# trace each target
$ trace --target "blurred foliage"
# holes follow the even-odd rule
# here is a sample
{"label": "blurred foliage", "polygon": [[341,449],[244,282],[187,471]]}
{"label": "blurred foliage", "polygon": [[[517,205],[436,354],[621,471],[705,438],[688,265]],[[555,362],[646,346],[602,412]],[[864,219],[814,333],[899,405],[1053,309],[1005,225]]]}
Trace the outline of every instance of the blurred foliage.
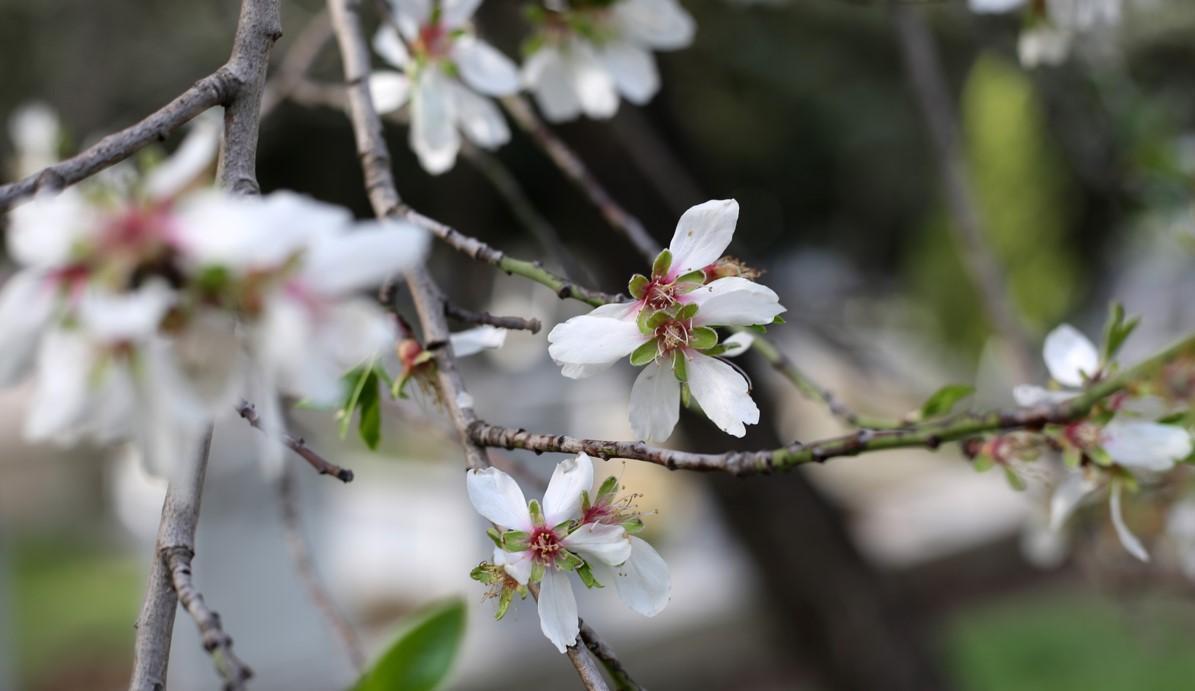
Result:
{"label": "blurred foliage", "polygon": [[434,607],[415,617],[371,669],[366,672],[353,691],[430,691],[441,686],[451,670],[464,634],[466,618],[466,609],[463,600],[455,599]]}
{"label": "blurred foliage", "polygon": [[957,613],[950,628],[950,656],[954,676],[967,691],[1122,691],[1126,689],[1189,689],[1195,674],[1195,658],[1188,653],[1195,644],[1195,603],[1174,597],[1135,599],[1120,603],[1094,595],[1059,590],[990,603]]}

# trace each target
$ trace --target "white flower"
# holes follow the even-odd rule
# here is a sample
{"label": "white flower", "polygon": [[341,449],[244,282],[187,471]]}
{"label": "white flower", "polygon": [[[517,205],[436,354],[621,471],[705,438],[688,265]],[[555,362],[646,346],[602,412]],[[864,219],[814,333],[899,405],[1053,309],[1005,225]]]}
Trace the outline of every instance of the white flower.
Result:
{"label": "white flower", "polygon": [[518,70],[511,61],[473,33],[468,23],[481,0],[390,0],[397,28],[389,24],[383,25],[374,37],[374,48],[381,57],[402,72],[390,70],[376,71],[370,78],[371,95],[380,113],[394,112],[410,102],[410,143],[424,168],[434,175],[452,168],[460,146],[459,131],[479,147],[493,149],[507,142],[510,136],[506,122],[491,97],[511,95],[519,89]]}
{"label": "white flower", "polygon": [[458,357],[468,357],[486,350],[497,349],[504,345],[508,330],[489,325],[482,325],[476,327],[453,333],[449,336],[454,356]]}
{"label": "white flower", "polygon": [[558,325],[549,333],[549,353],[567,378],[584,378],[595,374],[633,352],[635,364],[646,364],[631,390],[630,421],[638,438],[661,441],[670,435],[678,419],[683,384],[711,421],[728,434],[743,437],[746,425],[758,422],[759,412],[751,398],[749,383],[738,370],[718,357],[743,352],[746,336],[719,345],[715,326],[744,326],[770,324],[784,309],[774,291],[740,276],[728,276],[705,282],[732,238],[739,207],[734,200],[710,201],[689,209],[681,218],[669,249],[657,261],[657,275],[631,280],[635,302],[603,306]]}
{"label": "white flower", "polygon": [[621,565],[632,555],[632,544],[623,526],[597,523],[575,524],[581,513],[583,494],[592,490],[593,466],[588,456],[582,454],[558,464],[547,487],[541,507],[537,502],[528,503],[516,482],[502,471],[492,468],[470,470],[467,475],[467,490],[474,508],[484,517],[506,531],[518,531],[521,549],[509,550],[509,554],[495,555],[495,562],[501,561],[507,573],[522,586],[540,578],[539,611],[542,633],[562,652],[575,643],[579,630],[577,607],[567,572],[590,564]]}
{"label": "white flower", "polygon": [[1044,388],[1031,385],[1017,385],[1012,392],[1019,406],[1030,406],[1061,402],[1078,395],[1084,384],[1098,373],[1101,365],[1099,353],[1095,345],[1079,331],[1068,324],[1062,324],[1048,334],[1043,345],[1043,357],[1047,368],[1054,381],[1066,388],[1062,390]]}
{"label": "white flower", "polygon": [[681,49],[692,42],[695,26],[693,19],[676,0],[617,0],[609,6],[550,10],[543,16],[536,47],[523,67],[523,81],[532,92],[545,117],[551,121],[570,120],[583,113],[590,118],[609,118],[617,111],[620,94],[630,102],[641,105],[647,103],[659,89],[659,76],[652,51]]}
{"label": "white flower", "polygon": [[14,165],[15,176],[19,178],[34,174],[58,162],[61,136],[61,126],[56,112],[44,102],[30,102],[22,105],[13,112],[8,121],[9,134],[17,155]]}
{"label": "white flower", "polygon": [[[1018,42],[1018,50],[1021,63],[1026,67],[1061,64],[1067,58],[1076,35],[1105,27],[1114,26],[1120,22],[1122,0],[1046,0],[1042,3],[1031,3],[1026,11],[1026,21]],[[1025,0],[970,0],[970,8],[977,13],[997,13],[1010,11],[1026,5]]]}

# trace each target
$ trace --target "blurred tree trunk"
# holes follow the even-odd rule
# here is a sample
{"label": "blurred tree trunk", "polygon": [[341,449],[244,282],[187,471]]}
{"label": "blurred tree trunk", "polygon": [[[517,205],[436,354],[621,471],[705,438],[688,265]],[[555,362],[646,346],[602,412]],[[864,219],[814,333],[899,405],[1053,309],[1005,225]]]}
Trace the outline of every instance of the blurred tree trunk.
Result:
{"label": "blurred tree trunk", "polygon": [[[709,482],[728,524],[755,561],[772,618],[775,646],[784,659],[797,658],[820,686],[837,690],[934,691],[951,687],[939,667],[916,607],[899,585],[897,576],[880,573],[864,560],[846,531],[844,513],[810,483],[802,472],[740,479],[721,475],[712,476]],[[695,449],[772,448],[783,443],[765,418],[740,441],[726,435],[698,416],[684,415],[684,432]],[[777,409],[761,387],[752,392],[762,412]]]}

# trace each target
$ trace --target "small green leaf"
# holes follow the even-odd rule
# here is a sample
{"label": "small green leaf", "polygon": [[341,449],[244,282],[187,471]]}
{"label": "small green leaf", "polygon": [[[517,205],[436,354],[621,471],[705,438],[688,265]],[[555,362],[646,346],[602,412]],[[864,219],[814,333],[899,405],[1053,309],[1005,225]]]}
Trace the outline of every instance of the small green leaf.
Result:
{"label": "small green leaf", "polygon": [[441,686],[451,670],[463,637],[466,619],[464,603],[458,599],[439,606],[422,614],[402,633],[375,664],[363,676],[353,691],[430,691]]}
{"label": "small green leaf", "polygon": [[718,334],[713,328],[707,327],[699,327],[692,331],[690,337],[690,346],[698,350],[703,351],[712,348],[718,344]]}
{"label": "small green leaf", "polygon": [[966,385],[947,385],[936,391],[922,406],[919,413],[921,419],[929,419],[948,414],[960,400],[969,396],[974,392],[974,388]]}
{"label": "small green leaf", "polygon": [[642,299],[646,292],[646,289],[649,283],[649,279],[645,276],[641,274],[633,275],[628,284],[628,293],[637,300]]}
{"label": "small green leaf", "polygon": [[1126,315],[1123,305],[1115,301],[1110,304],[1108,319],[1104,331],[1104,341],[1102,351],[1102,361],[1106,363],[1111,362],[1115,357],[1120,349],[1139,323],[1139,317],[1134,317],[1126,320]]}
{"label": "small green leaf", "polygon": [[358,431],[361,438],[369,449],[376,451],[381,438],[381,410],[377,372],[371,369],[369,376],[364,388],[361,392],[358,403],[359,414],[358,423]]}
{"label": "small green leaf", "polygon": [[995,464],[994,460],[990,455],[982,454],[977,456],[972,463],[974,470],[981,473],[990,470]]}
{"label": "small green leaf", "polygon": [[657,339],[652,339],[635,349],[630,356],[630,362],[632,366],[639,367],[649,364],[656,358],[659,352]]}
{"label": "small green leaf", "polygon": [[667,249],[663,249],[653,262],[652,271],[652,277],[660,277],[666,275],[671,266],[672,260],[672,253]]}
{"label": "small green leaf", "polygon": [[769,325],[782,325],[787,322],[778,314]]}
{"label": "small green leaf", "polygon": [[687,381],[687,362],[683,354],[680,350],[674,351],[673,362],[673,372],[678,381],[682,382],[682,383]]}

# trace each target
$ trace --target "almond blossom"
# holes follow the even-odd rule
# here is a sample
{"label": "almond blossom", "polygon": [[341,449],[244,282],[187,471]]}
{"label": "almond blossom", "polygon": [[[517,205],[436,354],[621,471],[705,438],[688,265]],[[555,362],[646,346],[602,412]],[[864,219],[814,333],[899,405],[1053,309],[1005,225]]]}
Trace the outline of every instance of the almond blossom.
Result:
{"label": "almond blossom", "polygon": [[1043,345],[1043,358],[1051,378],[1061,387],[1048,389],[1034,385],[1022,384],[1013,388],[1013,396],[1020,406],[1030,406],[1065,401],[1079,394],[1083,386],[1094,378],[1101,370],[1099,351],[1091,340],[1069,324],[1062,324],[1048,334]]}
{"label": "almond blossom", "polygon": [[707,417],[726,433],[740,437],[745,434],[745,424],[757,424],[760,412],[751,398],[749,381],[734,367],[721,358],[743,351],[743,337],[720,344],[716,327],[746,327],[773,323],[784,309],[775,292],[741,275],[738,264],[721,257],[732,238],[738,215],[738,204],[733,200],[710,201],[689,209],[681,218],[669,248],[658,256],[650,278],[637,274],[628,286],[635,301],[605,305],[556,326],[549,334],[549,354],[569,379],[592,376],[629,354],[633,366],[645,366],[632,387],[629,419],[638,438],[657,441],[668,438],[678,420],[680,401],[691,395]]}
{"label": "almond blossom", "polygon": [[575,643],[579,630],[578,611],[568,572],[575,572],[588,587],[599,587],[612,580],[621,597],[634,611],[652,617],[665,606],[670,592],[667,566],[647,542],[628,534],[643,527],[638,517],[616,508],[613,496],[618,482],[607,480],[592,499],[593,467],[591,459],[583,453],[556,466],[541,503],[534,500],[528,503],[517,483],[502,471],[492,468],[470,470],[467,475],[467,491],[475,510],[499,528],[490,534],[496,545],[492,563],[484,563],[472,572],[475,579],[498,587],[502,596],[497,617],[502,616],[514,592],[525,592],[529,585],[539,584],[538,607],[542,633],[562,652]]}
{"label": "almond blossom", "polygon": [[394,24],[384,24],[373,38],[374,49],[386,62],[401,71],[379,70],[370,75],[370,89],[375,105],[380,113],[394,112],[410,103],[410,143],[425,170],[433,174],[445,172],[453,166],[460,147],[460,131],[475,145],[488,149],[495,148],[509,141],[510,133],[502,114],[490,98],[514,94],[519,88],[518,70],[514,63],[476,36],[469,24],[481,0],[390,0]]}
{"label": "almond blossom", "polygon": [[659,76],[652,50],[678,50],[691,44],[695,30],[694,20],[676,0],[566,0],[550,4],[548,9],[533,15],[539,30],[530,43],[530,53],[523,67],[523,79],[547,119],[556,122],[572,119],[583,113],[590,118],[609,118],[617,111],[620,95],[638,106],[647,103],[659,89]]}

